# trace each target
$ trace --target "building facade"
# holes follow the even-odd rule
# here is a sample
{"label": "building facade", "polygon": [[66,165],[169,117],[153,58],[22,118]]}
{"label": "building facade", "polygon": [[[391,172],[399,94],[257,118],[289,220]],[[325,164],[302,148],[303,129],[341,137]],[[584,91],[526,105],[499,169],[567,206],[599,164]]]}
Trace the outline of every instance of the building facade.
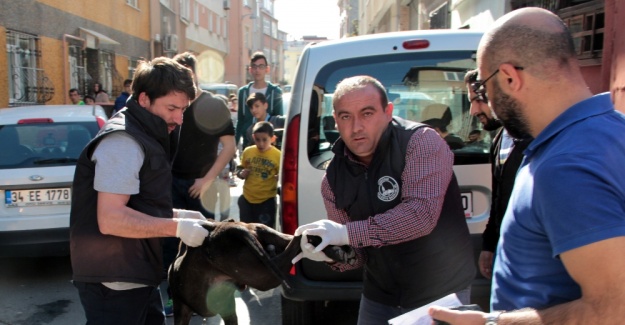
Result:
{"label": "building facade", "polygon": [[[582,66],[582,72],[593,93],[611,92],[617,109],[625,111],[625,37],[625,2],[621,0],[509,0],[503,1],[473,0],[358,0],[358,34],[367,34],[406,30],[427,29],[464,28],[484,30],[490,27],[494,21],[506,13],[519,8],[532,6],[545,8],[560,16],[568,26],[573,35],[580,65]],[[339,0],[339,4],[346,2]]]}
{"label": "building facade", "polygon": [[0,107],[46,104],[70,104],[68,91],[75,87],[83,96],[92,93],[94,83],[100,83],[111,99],[110,106],[123,89],[123,80],[132,78],[139,60],[148,60],[160,56],[172,57],[184,51],[191,51],[198,56],[197,74],[199,83],[220,83],[228,81],[240,85],[249,80],[247,69],[250,54],[257,50],[264,51],[272,65],[271,82],[280,83],[283,73],[283,46],[285,35],[278,30],[278,22],[273,16],[273,0],[89,0],[77,1],[54,0],[0,0],[0,42],[7,50],[0,53],[0,64],[5,64],[6,69],[0,69]]}

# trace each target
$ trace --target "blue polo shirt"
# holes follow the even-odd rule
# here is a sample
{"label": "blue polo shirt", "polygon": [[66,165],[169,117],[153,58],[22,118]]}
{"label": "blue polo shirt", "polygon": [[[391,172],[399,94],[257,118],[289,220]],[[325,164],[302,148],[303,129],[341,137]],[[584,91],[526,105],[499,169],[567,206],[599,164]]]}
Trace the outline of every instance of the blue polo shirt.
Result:
{"label": "blue polo shirt", "polygon": [[491,310],[510,310],[528,307],[540,309],[581,298],[581,288],[569,275],[559,257],[561,253],[606,239],[625,235],[625,116],[614,109],[608,93],[604,93],[575,104],[559,116],[542,131],[524,152],[526,157],[519,170],[508,208],[503,220],[495,264],[491,302]]}

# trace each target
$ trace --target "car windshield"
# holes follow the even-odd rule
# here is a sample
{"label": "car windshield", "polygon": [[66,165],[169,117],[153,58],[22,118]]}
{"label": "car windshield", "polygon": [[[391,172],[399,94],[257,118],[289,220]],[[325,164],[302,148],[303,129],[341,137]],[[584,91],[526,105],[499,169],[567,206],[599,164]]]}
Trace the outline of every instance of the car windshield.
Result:
{"label": "car windshield", "polygon": [[95,120],[91,122],[55,123],[40,123],[9,125],[0,125],[0,168],[6,169],[13,168],[26,168],[47,166],[75,165],[76,161],[85,145],[95,136],[99,129]]}
{"label": "car windshield", "polygon": [[350,59],[333,62],[322,68],[315,79],[315,91],[310,105],[311,117],[309,124],[309,138],[315,140],[309,142],[309,156],[312,160],[317,155],[329,150],[339,136],[332,114],[332,96],[338,82],[345,78],[357,75],[368,75],[377,79],[385,86],[389,100],[394,104],[393,115],[406,119],[427,124],[435,128],[447,142],[455,155],[455,164],[475,164],[488,162],[488,155],[492,134],[483,130],[480,122],[469,113],[470,104],[467,98],[467,92],[464,82],[464,76],[467,71],[475,68],[475,51],[445,51],[443,52],[410,53],[389,56],[389,55]]}

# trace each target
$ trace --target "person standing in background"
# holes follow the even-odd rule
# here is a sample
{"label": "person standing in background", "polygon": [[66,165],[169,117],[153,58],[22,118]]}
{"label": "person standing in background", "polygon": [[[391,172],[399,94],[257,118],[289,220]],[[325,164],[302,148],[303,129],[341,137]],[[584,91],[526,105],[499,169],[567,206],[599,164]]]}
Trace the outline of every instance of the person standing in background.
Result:
{"label": "person standing in background", "polygon": [[272,228],[275,228],[275,218],[277,210],[277,184],[281,152],[271,144],[274,133],[272,124],[263,120],[254,125],[252,133],[255,145],[251,145],[244,149],[239,167],[237,165],[237,176],[244,181],[243,192],[238,201],[240,216],[240,221],[250,223],[262,223]]}
{"label": "person standing in background", "polygon": [[126,79],[123,84],[123,90],[120,95],[120,96],[117,97],[115,101],[113,110],[113,114],[117,113],[118,111],[125,107],[127,101],[130,95],[132,90],[131,89],[132,80],[128,79]]}
{"label": "person standing in background", "polygon": [[253,124],[253,117],[250,113],[250,107],[246,105],[246,100],[250,94],[259,92],[264,95],[268,104],[267,114],[274,116],[282,115],[283,104],[282,99],[282,91],[279,86],[266,81],[266,75],[270,72],[270,67],[265,56],[262,52],[255,52],[252,56],[248,72],[253,76],[253,81],[246,85],[240,88],[237,96],[240,100],[238,104],[238,115],[236,127],[236,136],[235,140],[237,144],[242,140],[242,150],[253,143],[246,136],[246,132]]}
{"label": "person standing in background", "polygon": [[486,279],[491,279],[494,260],[494,254],[500,235],[500,228],[503,217],[506,211],[518,169],[523,159],[523,152],[532,141],[532,137],[527,134],[521,139],[513,139],[505,129],[501,127],[501,122],[495,118],[486,96],[476,94],[471,85],[477,81],[478,73],[476,68],[466,73],[464,80],[467,88],[470,105],[470,113],[479,119],[485,131],[497,131],[491,146],[490,155],[492,178],[492,191],[490,215],[486,228],[482,236],[483,242],[478,264],[480,272]]}
{"label": "person standing in background", "polygon": [[85,105],[84,101],[81,98],[80,94],[76,88],[71,88],[68,93],[72,104],[77,105]]}
{"label": "person standing in background", "polygon": [[106,91],[102,89],[102,84],[98,82],[95,82],[93,88],[94,86],[94,92],[93,96],[95,99],[96,103],[109,103],[109,96],[106,92]]}

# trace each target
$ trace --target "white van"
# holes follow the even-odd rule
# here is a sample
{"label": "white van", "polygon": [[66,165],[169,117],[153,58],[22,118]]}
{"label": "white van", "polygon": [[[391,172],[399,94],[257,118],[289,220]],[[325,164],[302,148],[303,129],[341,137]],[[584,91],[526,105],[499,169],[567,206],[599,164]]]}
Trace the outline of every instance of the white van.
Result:
{"label": "white van", "polygon": [[[331,99],[338,81],[355,75],[370,75],[381,81],[386,88],[390,99],[395,103],[393,114],[419,122],[434,118],[445,120],[448,131],[467,141],[470,131],[482,128],[481,123],[469,114],[469,103],[463,78],[467,71],[476,67],[476,50],[482,33],[464,30],[438,30],[434,31],[413,31],[370,35],[308,45],[304,50],[299,61],[293,86],[282,147],[280,211],[281,230],[292,235],[297,227],[327,217],[320,191],[321,180],[332,155],[331,148],[338,135],[332,115]],[[322,317],[323,301],[342,300],[356,300],[360,299],[362,269],[342,273],[333,271],[325,264],[304,259],[293,267],[290,277],[290,287],[282,287],[283,324],[317,324]],[[489,216],[491,179],[488,148],[467,148],[454,149],[455,159],[454,170],[461,188],[467,222],[473,238],[476,261],[481,249],[481,236]],[[488,299],[490,282],[480,277],[479,273],[471,291],[476,303],[480,297],[483,307]],[[489,142],[488,132],[482,132]]]}

